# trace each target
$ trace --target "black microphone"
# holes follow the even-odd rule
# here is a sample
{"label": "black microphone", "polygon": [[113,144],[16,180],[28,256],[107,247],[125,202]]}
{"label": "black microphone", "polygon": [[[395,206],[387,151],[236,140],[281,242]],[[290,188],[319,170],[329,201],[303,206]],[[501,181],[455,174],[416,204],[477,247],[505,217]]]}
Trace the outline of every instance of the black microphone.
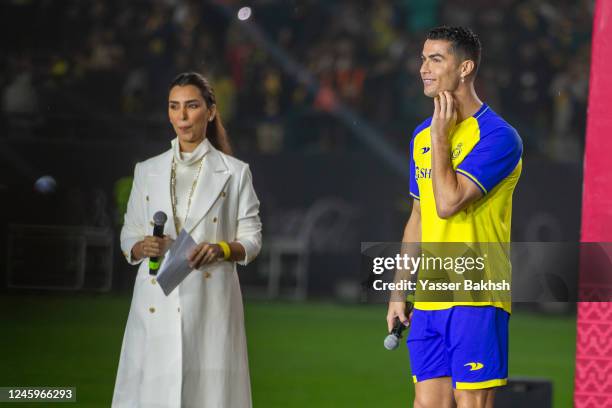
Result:
{"label": "black microphone", "polygon": [[[407,328],[399,319],[397,316],[395,319],[394,326],[389,335],[385,338],[384,343],[384,347],[388,350],[393,350],[397,348],[399,344],[399,339],[401,339],[403,331]],[[413,308],[413,304],[411,302],[407,302],[405,315],[409,316]]]}
{"label": "black microphone", "polygon": [[[157,237],[163,238],[164,226],[167,220],[167,215],[163,211],[159,211],[154,214],[153,218],[154,226],[153,231],[153,235]],[[155,276],[160,265],[159,257],[151,257],[149,260],[149,274]]]}

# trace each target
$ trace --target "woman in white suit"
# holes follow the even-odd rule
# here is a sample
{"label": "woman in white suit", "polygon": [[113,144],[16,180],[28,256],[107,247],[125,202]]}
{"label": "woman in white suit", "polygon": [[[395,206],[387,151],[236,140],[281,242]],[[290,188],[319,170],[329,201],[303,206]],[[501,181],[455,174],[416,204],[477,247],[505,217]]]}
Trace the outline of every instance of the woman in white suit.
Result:
{"label": "woman in white suit", "polygon": [[[140,262],[124,337],[113,398],[113,407],[240,408],[252,407],[242,300],[235,263],[245,265],[256,257],[261,248],[261,225],[259,217],[259,202],[255,193],[248,165],[232,157],[227,137],[216,108],[214,92],[204,77],[195,73],[184,73],[175,78],[170,87],[168,111],[170,120],[177,136],[171,143],[170,150],[136,165],[133,185],[121,235],[121,247],[129,263],[136,265]],[[153,276],[149,275],[147,257],[163,256],[182,228],[189,232],[198,245],[189,256],[192,271],[174,291],[166,297]],[[152,217],[158,210],[168,214],[164,238],[152,237]]]}

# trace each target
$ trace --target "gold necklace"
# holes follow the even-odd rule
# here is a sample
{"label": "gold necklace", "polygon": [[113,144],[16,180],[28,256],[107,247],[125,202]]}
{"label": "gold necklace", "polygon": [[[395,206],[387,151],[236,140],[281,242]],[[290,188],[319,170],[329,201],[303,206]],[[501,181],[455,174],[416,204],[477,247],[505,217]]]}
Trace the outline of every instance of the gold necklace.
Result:
{"label": "gold necklace", "polygon": [[[175,223],[175,227],[177,235],[179,234],[178,227],[179,221],[180,221],[177,215],[176,204],[177,206],[176,193],[176,161],[174,156],[172,160],[171,175],[171,201],[174,219]],[[186,223],[188,214],[190,209],[192,197],[199,178],[204,158],[203,156],[200,160],[199,166],[195,176],[189,193],[185,217],[183,223],[183,227]]]}

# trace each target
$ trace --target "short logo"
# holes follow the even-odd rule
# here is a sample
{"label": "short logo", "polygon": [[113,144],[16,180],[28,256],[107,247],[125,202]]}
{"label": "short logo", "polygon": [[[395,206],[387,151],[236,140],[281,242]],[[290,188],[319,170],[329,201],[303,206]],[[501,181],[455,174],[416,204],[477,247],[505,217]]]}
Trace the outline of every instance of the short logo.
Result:
{"label": "short logo", "polygon": [[470,371],[474,371],[482,369],[485,366],[481,363],[477,362],[470,362],[468,363],[463,366],[468,366],[470,367]]}
{"label": "short logo", "polygon": [[430,152],[430,147],[422,147],[421,150],[422,150],[422,154],[424,154],[428,152],[429,150]]}
{"label": "short logo", "polygon": [[462,143],[459,143],[452,151],[451,155],[451,159],[456,159],[461,154],[462,150]]}

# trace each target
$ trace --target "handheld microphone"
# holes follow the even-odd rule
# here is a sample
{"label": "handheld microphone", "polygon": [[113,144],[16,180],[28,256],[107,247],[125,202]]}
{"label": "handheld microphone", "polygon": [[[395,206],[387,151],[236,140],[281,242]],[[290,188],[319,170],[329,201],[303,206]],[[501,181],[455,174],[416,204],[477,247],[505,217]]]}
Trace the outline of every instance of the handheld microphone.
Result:
{"label": "handheld microphone", "polygon": [[[154,224],[153,235],[157,237],[163,237],[164,227],[167,220],[167,215],[163,211],[159,211],[154,214],[153,219]],[[159,257],[151,257],[149,260],[149,274],[154,276],[156,275],[160,265]]]}
{"label": "handheld microphone", "polygon": [[[388,350],[393,350],[397,348],[399,344],[399,339],[401,339],[403,331],[407,328],[399,319],[397,316],[395,319],[394,326],[389,335],[385,338],[384,343],[384,347]],[[410,316],[409,315],[413,307],[412,303],[408,302],[406,309],[406,315]]]}

